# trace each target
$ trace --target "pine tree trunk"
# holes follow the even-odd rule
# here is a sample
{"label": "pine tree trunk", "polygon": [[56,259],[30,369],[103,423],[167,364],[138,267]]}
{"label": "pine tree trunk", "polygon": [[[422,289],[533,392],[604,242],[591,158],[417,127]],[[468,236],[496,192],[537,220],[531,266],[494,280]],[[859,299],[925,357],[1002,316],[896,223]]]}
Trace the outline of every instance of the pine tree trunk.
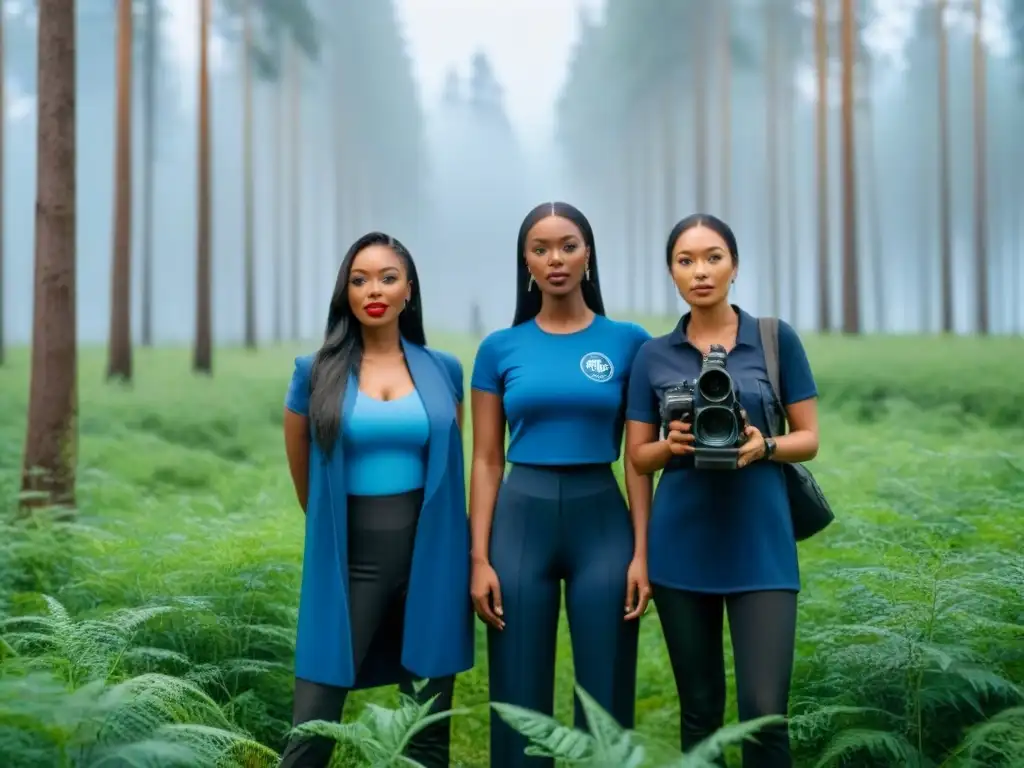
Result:
{"label": "pine tree trunk", "polygon": [[948,38],[945,23],[947,0],[936,0],[936,12],[938,51],[938,71],[939,181],[940,207],[939,214],[940,237],[941,327],[943,333],[952,333],[954,329],[952,271],[952,221],[951,198],[951,170],[949,160],[950,137],[949,116]]}
{"label": "pine tree trunk", "polygon": [[77,450],[76,204],[76,21],[74,4],[63,0],[38,0],[37,159],[37,194],[35,224],[35,268],[31,380],[22,488],[27,494],[21,503],[26,507],[46,505],[73,507]]}
{"label": "pine tree trunk", "polygon": [[301,219],[301,183],[302,175],[301,142],[302,122],[301,113],[299,56],[295,43],[288,44],[287,67],[290,97],[289,111],[290,119],[290,173],[291,205],[290,210],[291,240],[289,252],[289,258],[291,266],[291,340],[299,340],[302,332],[300,319],[301,253],[301,236],[302,232]]}
{"label": "pine tree trunk", "polygon": [[156,80],[159,14],[156,0],[147,0],[144,89],[144,128],[143,225],[142,255],[141,262],[141,341],[144,348],[153,345],[153,291],[154,205],[156,120]]}
{"label": "pine tree trunk", "polygon": [[860,325],[857,214],[856,152],[854,122],[854,72],[856,24],[853,0],[842,0],[842,105],[841,144],[843,203],[842,295],[843,333],[860,334]]}
{"label": "pine tree trunk", "polygon": [[987,193],[987,94],[986,53],[982,36],[983,0],[974,0],[973,68],[974,124],[974,190],[976,327],[977,333],[988,336],[990,330],[988,230]]}
{"label": "pine tree trunk", "polygon": [[131,311],[132,176],[132,80],[133,58],[133,13],[132,0],[118,0],[117,13],[117,55],[116,142],[115,146],[113,250],[111,264],[111,297],[107,379],[132,380]]}
{"label": "pine tree trunk", "polygon": [[831,330],[831,311],[829,206],[828,119],[828,81],[829,69],[827,27],[827,12],[825,0],[815,0],[815,53],[817,84],[817,97],[815,121],[818,275],[818,329],[821,334]]}
{"label": "pine tree trunk", "polygon": [[194,371],[208,374],[212,373],[211,218],[210,130],[209,107],[208,32],[209,24],[210,0],[198,0],[200,9],[198,138],[197,229],[196,332],[193,367]]}
{"label": "pine tree trunk", "polygon": [[243,13],[244,36],[243,51],[243,149],[244,241],[244,340],[246,348],[254,350],[257,346],[255,278],[254,211],[253,94],[252,59],[253,36],[252,27],[252,0],[244,0]]}
{"label": "pine tree trunk", "polygon": [[[6,332],[5,327],[4,274],[5,270],[4,261],[5,217],[4,213],[5,205],[5,166],[4,159],[6,150],[5,133],[5,127],[6,119],[0,119],[0,366],[4,365],[6,353],[5,344]],[[5,85],[6,71],[6,58],[5,3],[0,2],[0,107],[6,115],[5,107],[6,103]]]}

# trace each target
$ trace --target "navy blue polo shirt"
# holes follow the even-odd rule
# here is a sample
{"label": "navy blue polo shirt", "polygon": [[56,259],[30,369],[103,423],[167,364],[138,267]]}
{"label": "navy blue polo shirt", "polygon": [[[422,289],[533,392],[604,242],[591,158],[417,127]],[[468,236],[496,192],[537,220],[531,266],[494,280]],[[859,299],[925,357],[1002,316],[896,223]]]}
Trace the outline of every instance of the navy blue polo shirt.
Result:
{"label": "navy blue polo shirt", "polygon": [[500,396],[510,433],[507,460],[513,464],[556,465],[611,464],[620,456],[625,418],[626,390],[633,360],[641,345],[652,337],[638,325],[597,315],[588,327],[572,333],[549,333],[538,326],[535,319],[490,333],[478,348],[471,379],[471,388]]}
{"label": "navy blue polo shirt", "polygon": [[[653,499],[649,531],[649,576],[651,583],[698,592],[722,594],[761,590],[799,590],[800,582],[796,548],[782,466],[764,459],[737,470],[696,470],[691,456],[673,457],[663,472]],[[644,343],[634,360],[627,396],[626,419],[660,425],[659,405],[664,389],[699,376],[703,354],[686,339],[687,313],[672,332]],[[727,355],[726,368],[734,380],[742,404],[751,422],[766,436],[769,413],[774,405],[756,318],[734,306],[739,318],[736,346]],[[787,323],[779,321],[780,398],[785,406],[817,396],[816,386],[804,348],[795,330]]]}

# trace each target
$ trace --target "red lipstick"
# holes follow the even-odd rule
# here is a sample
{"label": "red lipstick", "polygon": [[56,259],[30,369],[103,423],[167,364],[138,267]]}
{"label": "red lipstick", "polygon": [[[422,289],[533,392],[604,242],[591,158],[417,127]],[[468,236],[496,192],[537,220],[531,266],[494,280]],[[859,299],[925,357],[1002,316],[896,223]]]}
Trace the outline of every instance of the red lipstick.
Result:
{"label": "red lipstick", "polygon": [[373,302],[364,306],[364,309],[369,316],[375,318],[382,317],[388,309],[388,304],[377,302]]}

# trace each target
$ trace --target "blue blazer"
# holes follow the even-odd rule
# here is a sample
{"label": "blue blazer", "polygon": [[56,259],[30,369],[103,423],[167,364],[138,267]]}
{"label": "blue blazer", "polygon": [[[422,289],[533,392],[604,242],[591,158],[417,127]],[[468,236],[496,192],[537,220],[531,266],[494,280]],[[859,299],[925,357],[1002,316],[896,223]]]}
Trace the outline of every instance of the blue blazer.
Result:
{"label": "blue blazer", "polygon": [[[345,484],[343,443],[339,437],[328,456],[311,437],[305,542],[296,644],[295,673],[298,678],[326,685],[358,689],[449,675],[470,669],[474,665],[473,617],[470,599],[470,538],[466,504],[463,445],[456,419],[456,403],[462,399],[464,371],[455,357],[402,340],[407,365],[430,422],[423,502],[416,534],[405,612],[404,638],[379,635],[357,676],[354,669],[348,597],[347,493]],[[308,403],[313,355],[297,357],[288,402]],[[351,376],[342,403],[342,419],[347,418],[354,406],[359,382]]]}

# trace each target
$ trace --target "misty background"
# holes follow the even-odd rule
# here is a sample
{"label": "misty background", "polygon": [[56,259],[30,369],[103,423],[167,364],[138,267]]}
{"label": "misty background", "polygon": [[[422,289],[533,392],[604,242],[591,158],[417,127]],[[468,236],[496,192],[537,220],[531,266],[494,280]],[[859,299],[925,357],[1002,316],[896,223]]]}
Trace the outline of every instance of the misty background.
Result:
{"label": "misty background", "polygon": [[[533,204],[559,198],[577,204],[594,223],[606,305],[614,316],[674,315],[683,309],[664,270],[664,238],[675,221],[701,207],[726,219],[736,229],[742,262],[734,299],[751,312],[779,314],[800,328],[814,328],[818,316],[813,3],[787,2],[771,34],[763,0],[624,2],[617,0],[377,0],[370,5],[315,0],[320,55],[300,62],[298,81],[258,75],[254,88],[256,317],[259,341],[319,337],[338,265],[347,246],[362,232],[380,228],[406,243],[420,268],[428,328],[469,331],[475,303],[487,330],[510,324],[514,302],[515,241],[519,223]],[[937,42],[933,3],[922,0],[877,0],[858,4],[856,121],[859,294],[863,330],[908,333],[940,331]],[[153,343],[187,344],[195,337],[198,7],[192,0],[161,0],[156,39],[152,296],[144,296],[140,268],[132,269],[132,335],[139,342],[144,303],[151,307]],[[1018,3],[984,0],[982,35],[985,53],[988,269],[991,333],[1020,333],[1024,325],[1024,215],[1024,57]],[[108,0],[78,0],[78,323],[81,342],[103,344],[109,328],[114,185],[116,5]],[[216,0],[211,42],[213,335],[216,345],[241,344],[244,332],[243,235],[242,56],[238,17]],[[6,341],[17,346],[31,342],[35,148],[36,31],[32,3],[7,0],[5,10],[5,254],[2,308]],[[952,2],[948,11],[950,171],[954,329],[975,331],[974,99],[972,2]],[[842,223],[838,6],[829,3],[829,207],[831,327],[840,327]],[[137,1],[133,120],[133,188],[142,189],[146,7]],[[133,262],[144,234],[140,195],[134,194]],[[715,47],[719,14],[728,5],[728,57]],[[617,59],[608,37],[641,41]],[[773,50],[780,77],[773,92],[764,69]],[[706,144],[697,144],[695,112],[706,116]],[[777,155],[767,150],[768,120],[775,121]],[[671,89],[650,74],[673,68]],[[706,44],[701,70],[691,64],[697,44]],[[662,119],[671,120],[673,141],[663,143]],[[873,297],[879,284],[886,290],[880,314]],[[723,61],[728,61],[729,90],[723,90]]]}

